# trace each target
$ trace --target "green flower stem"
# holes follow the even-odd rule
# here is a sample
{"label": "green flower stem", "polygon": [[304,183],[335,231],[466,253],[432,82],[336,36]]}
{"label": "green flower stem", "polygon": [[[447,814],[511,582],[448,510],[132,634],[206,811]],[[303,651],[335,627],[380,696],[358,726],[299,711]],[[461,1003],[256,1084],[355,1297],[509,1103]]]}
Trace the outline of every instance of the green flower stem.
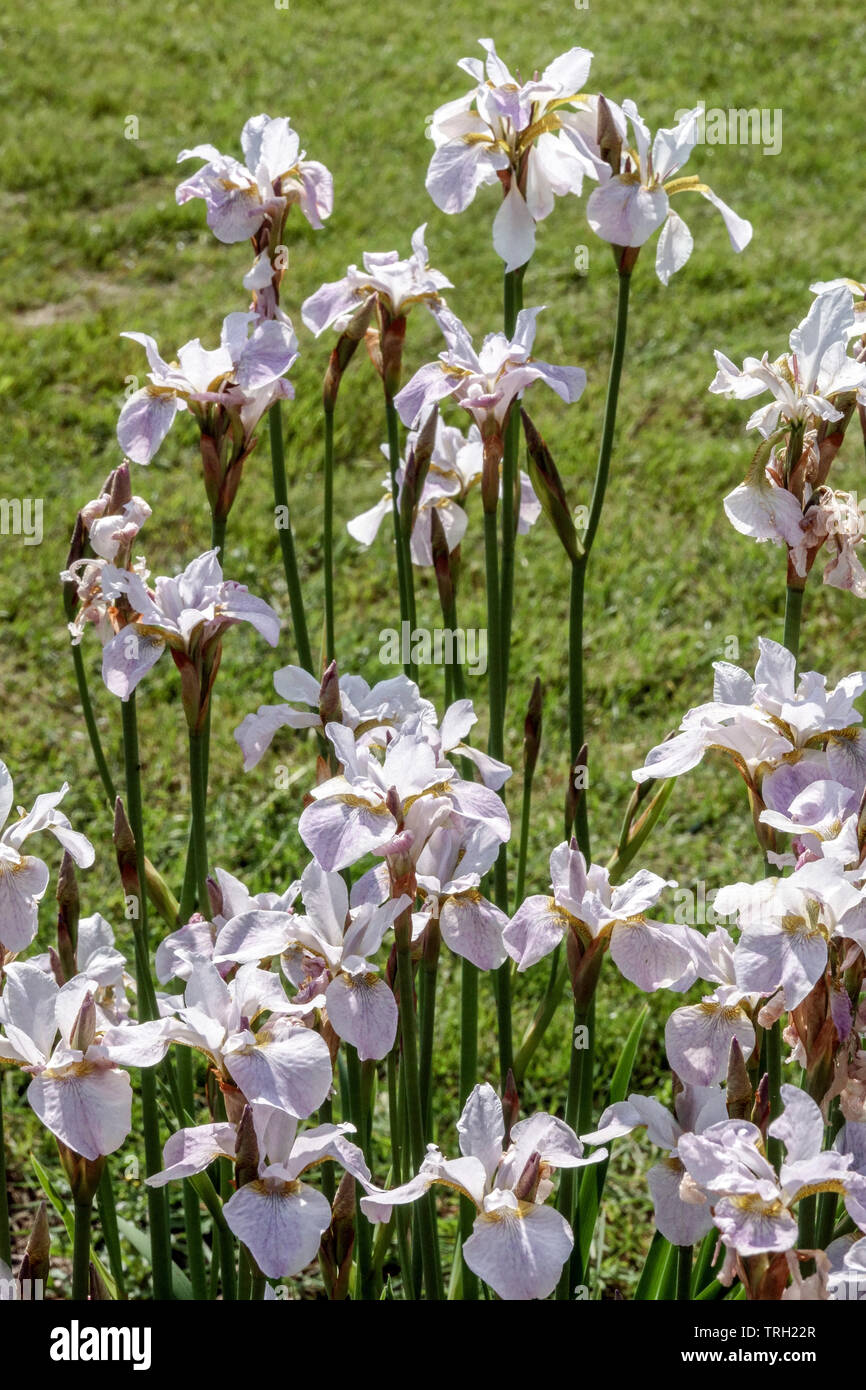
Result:
{"label": "green flower stem", "polygon": [[[583,552],[572,571],[570,614],[569,695],[569,720],[572,766],[583,743],[584,709],[583,626],[585,573],[600,520],[609,478],[617,414],[619,391],[627,337],[630,273],[619,271],[618,276],[618,294],[615,327],[599,453],[587,527],[582,540]],[[575,830],[584,853],[589,859],[589,846],[586,791],[578,799]]]}
{"label": "green flower stem", "polygon": [[[497,522],[496,511],[484,511],[484,529],[489,661],[489,705],[490,719],[488,750],[490,756],[501,760],[503,756],[505,687],[503,682]],[[497,1012],[499,1055],[501,1082],[504,1087],[513,1058],[510,963],[506,962],[493,975]],[[502,844],[494,869],[494,897],[497,906],[507,914],[508,906],[506,845]]]}
{"label": "green flower stem", "polygon": [[[769,1094],[770,1121],[775,1120],[781,1113],[782,1107],[780,1091],[781,1083],[781,1054],[782,1050],[781,1021],[777,1019],[770,1029],[765,1032],[767,1067]],[[782,1159],[782,1145],[779,1139],[769,1136],[767,1140],[767,1156],[778,1172]]]}
{"label": "green flower stem", "polygon": [[517,905],[523,903],[525,885],[529,835],[531,816],[531,806],[532,790],[535,768],[534,763],[524,766],[517,871],[514,901]]}
{"label": "green flower stem", "polygon": [[116,789],[106,760],[97,726],[80,645],[73,645],[71,649],[78,692],[90,744],[103,789],[112,811],[116,800]]}
{"label": "green flower stem", "polygon": [[796,660],[799,655],[800,635],[804,590],[788,585],[786,591],[786,600],[783,644]]}
{"label": "green flower stem", "polygon": [[11,1266],[11,1243],[9,1217],[9,1208],[6,1169],[6,1156],[3,1111],[5,1080],[5,1072],[0,1069],[0,1258],[7,1266]]}
{"label": "green flower stem", "polygon": [[691,1301],[693,1246],[677,1246],[677,1274],[676,1295],[677,1301]]}
{"label": "green flower stem", "polygon": [[324,664],[326,668],[335,657],[333,526],[334,420],[334,410],[326,408],[324,412],[324,500],[323,545],[324,595],[325,618],[324,623]]}
{"label": "green flower stem", "polygon": [[196,896],[199,910],[205,917],[209,916],[209,897],[207,888],[208,860],[206,822],[207,784],[206,758],[207,754],[206,731],[197,732],[189,731],[189,757],[191,816],[191,830],[195,867]]}
{"label": "green flower stem", "polygon": [[[411,956],[411,914],[407,909],[397,919],[395,927],[399,996],[400,1032],[402,1044],[402,1065],[404,1069],[410,1150],[415,1173],[419,1170],[425,1154],[423,1114],[419,1082],[417,1036],[414,1004]],[[437,1234],[432,1195],[428,1193],[417,1205],[423,1274],[427,1300],[441,1300],[443,1296],[436,1247]]]}
{"label": "green flower stem", "polygon": [[518,1089],[522,1084],[528,1067],[559,1005],[568,975],[567,964],[561,946],[557,946],[552,955],[550,972],[546,989],[532,1022],[525,1035],[514,1061],[513,1072]]}
{"label": "green flower stem", "polygon": [[[336,1190],[336,1185],[332,1163],[325,1163],[321,1169],[322,1192],[332,1207]],[[332,1102],[329,1097],[321,1105],[317,1113],[317,1121],[318,1125],[332,1124],[333,1120],[333,1107]]]}
{"label": "green flower stem", "polygon": [[87,1301],[89,1294],[89,1279],[92,1212],[92,1200],[84,1202],[76,1202],[74,1206],[74,1229],[72,1285],[72,1299],[76,1301]]}
{"label": "green flower stem", "polygon": [[289,510],[280,404],[278,400],[270,408],[268,414],[275,509],[284,509],[285,524],[278,527],[285,576],[288,592],[296,645],[301,666],[313,675],[317,674],[313,664]]}
{"label": "green flower stem", "polygon": [[237,1301],[249,1301],[252,1283],[251,1257],[246,1246],[241,1243],[239,1253],[237,1297]]}
{"label": "green flower stem", "polygon": [[[182,1188],[184,1219],[189,1275],[193,1290],[193,1297],[197,1300],[207,1299],[207,1283],[203,1247],[199,1197],[188,1179],[183,1181]],[[181,1106],[186,1115],[193,1117],[195,1107],[193,1065],[193,1051],[187,1047],[178,1047],[174,1053],[177,1084]]]}
{"label": "green flower stem", "polygon": [[419,1010],[420,1040],[419,1085],[424,1123],[425,1142],[432,1140],[432,1074],[434,1045],[437,979],[441,942],[438,921],[431,919],[425,934],[425,943],[420,972]]}
{"label": "green flower stem", "polygon": [[[405,1076],[402,1066],[398,1082],[397,1058],[399,1043],[395,1044],[388,1056],[387,1067],[388,1100],[391,1153],[392,1183],[399,1186],[407,1174],[407,1169],[403,1163],[404,1148],[403,1143],[404,1107],[401,1102],[405,1087]],[[409,1241],[410,1214],[405,1206],[395,1207],[398,1256],[402,1276],[404,1299],[410,1300],[415,1298],[412,1276],[412,1262]]]}
{"label": "green flower stem", "polygon": [[[459,1098],[461,1110],[474,1086],[477,1074],[478,1048],[478,968],[464,957],[461,960],[461,1039],[459,1085]],[[461,1246],[470,1237],[477,1212],[474,1203],[464,1196],[460,1197],[460,1236]],[[476,1301],[478,1296],[478,1280],[462,1260],[462,1288],[464,1301]]]}
{"label": "green flower stem", "polygon": [[[360,1191],[356,1197],[355,1298],[368,1301],[376,1297],[375,1284],[375,1274],[372,1261],[372,1245],[370,1224],[360,1207]],[[345,1044],[346,1069],[348,1081],[349,1116],[356,1129],[355,1139],[363,1151],[368,1151],[368,1117],[363,1095],[362,1068],[356,1048],[349,1044]]]}
{"label": "green flower stem", "polygon": [[[158,1016],[149,953],[144,841],[136,699],[134,692],[121,706],[128,818],[135,842],[139,916],[133,930],[136,954],[139,1015],[141,1021],[153,1020]],[[147,1202],[149,1216],[154,1297],[159,1301],[171,1298],[170,1238],[166,1189],[148,1188]],[[156,1076],[153,1068],[143,1068],[141,1072],[141,1089],[146,1173],[149,1177],[162,1169],[162,1158]]]}
{"label": "green flower stem", "polygon": [[670,1244],[657,1229],[654,1234],[634,1296],[634,1301],[649,1301],[655,1298],[659,1282],[663,1275],[666,1262],[672,1249]]}
{"label": "green flower stem", "polygon": [[[503,501],[502,524],[501,625],[503,689],[507,693],[513,606],[516,530],[515,495],[519,496],[517,484],[518,478],[517,460],[519,448],[520,428],[519,410],[515,407],[510,413],[505,431],[502,470],[502,491]],[[522,306],[522,288],[526,265],[515,271],[506,273],[504,277],[504,326],[506,337],[511,338],[514,334],[517,316]]]}
{"label": "green flower stem", "polygon": [[[593,1022],[592,1010],[575,1005],[573,1016],[574,1030],[571,1043],[568,1087],[566,1100],[565,1123],[579,1133],[583,1130],[582,1116],[587,1108],[586,1092],[589,1087],[591,1097]],[[561,1176],[557,1204],[557,1208],[571,1227],[574,1221],[576,1174],[574,1169],[563,1169]],[[565,1264],[556,1292],[556,1301],[568,1301],[571,1294],[571,1260]],[[587,1027],[590,1045],[587,1049],[575,1046],[576,1029]]]}
{"label": "green flower stem", "polygon": [[264,1301],[267,1282],[265,1275],[260,1272],[257,1268],[254,1268],[252,1274],[252,1283],[250,1297],[251,1301]]}
{"label": "green flower stem", "polygon": [[[574,771],[579,753],[584,743],[584,677],[583,642],[585,575],[585,560],[572,563],[570,590],[569,628],[569,718],[570,778],[575,775]],[[585,787],[578,795],[572,828],[568,796],[565,820],[565,839],[570,839],[573,829],[588,865],[591,856],[587,804],[587,791]]]}
{"label": "green flower stem", "polygon": [[[385,391],[385,400],[394,538],[397,570],[401,623],[406,622],[410,624],[410,638],[415,626],[414,582],[408,538],[404,536],[400,513],[397,473],[401,465],[398,415],[391,396]],[[417,668],[410,658],[405,667],[405,672],[412,680],[417,680]]]}
{"label": "green flower stem", "polygon": [[118,1230],[115,1200],[111,1173],[108,1161],[106,1161],[100,1179],[97,1195],[98,1212],[102,1234],[108,1254],[111,1273],[115,1283],[118,1300],[126,1300],[125,1275]]}

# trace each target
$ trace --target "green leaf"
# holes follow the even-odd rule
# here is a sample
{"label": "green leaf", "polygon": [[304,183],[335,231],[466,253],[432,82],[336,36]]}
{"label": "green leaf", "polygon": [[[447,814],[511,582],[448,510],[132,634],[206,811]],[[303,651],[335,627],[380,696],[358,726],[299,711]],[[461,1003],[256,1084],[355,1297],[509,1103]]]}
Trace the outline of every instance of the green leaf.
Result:
{"label": "green leaf", "polygon": [[[604,1191],[609,1160],[605,1160],[600,1163],[585,1169],[580,1184],[578,1205],[580,1216],[578,1231],[579,1269],[575,1269],[576,1283],[585,1284],[591,1243]],[[635,1058],[649,1010],[648,1005],[642,1005],[638,1012],[627,1037],[611,1081],[608,1104],[612,1104],[625,1099],[629,1089]]]}
{"label": "green leaf", "polygon": [[654,1235],[634,1297],[635,1301],[645,1301],[657,1299],[659,1286],[663,1282],[667,1264],[672,1255],[674,1248],[657,1230]]}
{"label": "green leaf", "polygon": [[[32,1153],[31,1161],[38,1180],[45,1194],[62,1221],[70,1241],[74,1241],[74,1215],[63,1198],[54,1185],[48,1173]],[[113,1278],[95,1252],[91,1249],[91,1260],[112,1299],[117,1299],[117,1288]]]}
{"label": "green leaf", "polygon": [[[118,1217],[118,1227],[123,1236],[135,1250],[149,1262],[151,1255],[151,1245],[149,1235],[124,1218]],[[171,1264],[172,1296],[181,1301],[189,1301],[194,1298],[192,1285],[186,1274],[172,1260]]]}

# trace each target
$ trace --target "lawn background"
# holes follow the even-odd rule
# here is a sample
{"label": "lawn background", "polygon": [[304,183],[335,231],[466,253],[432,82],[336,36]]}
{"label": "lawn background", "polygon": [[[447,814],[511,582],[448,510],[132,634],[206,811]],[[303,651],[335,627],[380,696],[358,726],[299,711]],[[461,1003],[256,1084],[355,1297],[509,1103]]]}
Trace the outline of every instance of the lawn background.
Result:
{"label": "lawn background", "polygon": [[[166,358],[193,336],[215,346],[224,313],[246,307],[247,248],[220,246],[206,227],[201,203],[175,206],[176,151],[206,141],[238,156],[241,124],[258,111],[290,115],[309,157],[324,161],[335,175],[335,213],[319,234],[292,212],[284,303],[298,331],[302,356],[292,372],[298,399],[285,410],[291,499],[314,642],[321,616],[320,383],[331,342],[314,340],[300,323],[300,302],[368,250],[408,250],[411,231],[425,220],[431,261],[455,282],[447,299],[477,338],[500,326],[502,266],[490,244],[497,192],[485,188],[462,217],[444,217],[425,194],[425,116],[469,86],[454,64],[488,34],[523,78],[575,43],[595,52],[589,89],[635,99],[652,130],[688,106],[782,108],[782,152],[767,158],[758,146],[698,147],[689,165],[755,226],[751,247],[735,257],[717,214],[700,199],[677,201],[696,238],[692,259],[665,290],[653,275],[654,242],[637,264],[612,482],[588,584],[587,653],[592,828],[598,859],[612,850],[635,767],[692,704],[710,697],[712,660],[732,651],[751,669],[759,633],[781,639],[785,560],[733,533],[720,505],[751,459],[743,406],[707,395],[714,346],[734,358],[786,349],[788,332],[809,308],[811,280],[864,274],[861,89],[866,16],[855,3],[801,6],[594,0],[583,10],[564,0],[439,5],[272,3],[91,3],[84,9],[46,0],[0,17],[0,93],[4,103],[0,383],[3,401],[0,496],[44,499],[44,543],[34,548],[0,535],[0,687],[4,712],[0,753],[15,778],[17,803],[70,781],[64,809],[95,840],[98,864],[82,878],[83,908],[123,923],[108,822],[77,705],[57,580],[76,512],[120,460],[114,426],[129,377],[144,379],[143,352],[117,335],[130,328],[154,334]],[[250,461],[229,526],[225,572],[275,604],[287,618],[276,654],[244,627],[229,633],[216,693],[211,781],[210,857],[258,890],[283,887],[305,863],[295,830],[301,792],[310,783],[315,744],[287,733],[254,772],[244,776],[232,731],[247,712],[273,699],[272,670],[295,657],[274,527],[266,440]],[[528,402],[576,502],[588,502],[605,387],[616,285],[610,252],[586,227],[583,199],[565,198],[541,227],[525,286],[525,303],[548,305],[538,324],[537,356],[587,369],[587,392],[572,408],[537,387]],[[547,889],[547,854],[559,840],[564,757],[567,584],[557,542],[543,520],[519,544],[507,749],[518,759],[525,703],[536,673],[546,684],[544,738],[530,842],[529,892]],[[377,500],[383,471],[381,391],[360,355],[342,389],[337,418],[338,645],[341,669],[380,679],[379,630],[397,621],[387,542],[360,554],[344,522]],[[688,886],[701,879],[709,889],[762,872],[737,776],[709,763],[682,781],[640,863]],[[175,668],[164,659],[139,693],[149,853],[177,887],[185,844],[187,801],[183,722]],[[134,469],[133,484],[155,510],[143,536],[152,573],[176,573],[208,544],[208,520],[191,421],[181,416],[151,467]],[[648,1237],[640,1142],[627,1140],[611,1168],[604,1280],[628,1289]],[[806,595],[802,661],[837,677],[863,664],[864,617],[856,599],[813,582]],[[564,1105],[568,1020],[564,1007],[525,1085],[525,1107]],[[457,1058],[454,988],[446,971],[440,1011],[438,1123],[443,1144],[453,1143]],[[608,969],[602,985],[599,1090],[640,999]],[[460,623],[484,626],[480,511],[475,497],[465,546]],[[655,996],[635,1074],[637,1090],[667,1087],[660,1037],[672,997]],[[106,749],[120,781],[119,711],[98,680],[99,651],[84,643]],[[406,344],[407,375],[441,348],[434,321],[415,311]],[[29,1143],[50,1150],[24,1107],[12,1143],[24,1203]],[[862,448],[852,429],[835,483],[862,490]],[[543,965],[518,986],[517,1015],[525,1020],[546,977]],[[429,576],[419,576],[419,619],[435,627],[439,613]],[[421,689],[441,705],[442,671],[430,669]],[[483,1030],[483,1066],[494,1075],[492,1029]],[[51,892],[42,910],[42,946],[53,932]],[[588,275],[573,270],[575,246],[589,247]],[[289,790],[274,785],[277,762],[289,767]],[[470,682],[484,722],[484,680]],[[18,1077],[5,1079],[9,1100],[23,1092]]]}

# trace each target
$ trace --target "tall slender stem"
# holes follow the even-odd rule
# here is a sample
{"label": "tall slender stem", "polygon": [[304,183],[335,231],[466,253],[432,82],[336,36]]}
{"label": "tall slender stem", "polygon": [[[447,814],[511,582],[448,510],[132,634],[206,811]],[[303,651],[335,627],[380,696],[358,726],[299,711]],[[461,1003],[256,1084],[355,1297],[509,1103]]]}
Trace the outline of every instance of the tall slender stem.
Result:
{"label": "tall slender stem", "polygon": [[9,1217],[10,1219],[7,1182],[6,1159],[3,1108],[5,1081],[5,1072],[0,1069],[0,1258],[7,1266],[11,1266],[11,1243]]}
{"label": "tall slender stem", "polygon": [[[510,414],[504,437],[502,472],[502,555],[501,578],[501,630],[503,689],[507,694],[513,605],[516,529],[516,499],[519,495],[517,462],[520,432],[519,410],[515,407]],[[517,316],[522,306],[522,287],[526,265],[517,270],[506,273],[504,279],[504,328],[507,339],[513,338]]]}
{"label": "tall slender stem", "polygon": [[270,408],[268,415],[275,508],[282,513],[278,529],[296,644],[301,666],[312,674],[316,674],[312,659],[302,592],[289,509],[280,405],[278,400]]}
{"label": "tall slender stem", "polygon": [[[585,576],[585,562],[579,561],[572,564],[570,592],[569,645],[569,709],[570,777],[574,777],[577,758],[585,739],[583,636]],[[574,821],[574,829],[581,849],[588,863],[591,855],[586,790],[585,785],[577,799]],[[572,799],[569,793],[566,799],[565,838],[570,838],[572,831],[569,807]]]}
{"label": "tall slender stem", "polygon": [[[360,1207],[360,1193],[357,1194],[356,1205],[356,1297],[366,1301],[374,1298],[374,1271],[372,1265],[372,1248],[370,1226]],[[346,1043],[345,1048],[349,1095],[349,1112],[356,1129],[356,1140],[363,1151],[368,1149],[367,1136],[367,1117],[362,1091],[361,1065],[356,1048]]]}
{"label": "tall slender stem", "polygon": [[333,538],[333,481],[334,459],[334,410],[326,408],[324,412],[324,495],[323,540],[324,597],[325,622],[324,627],[324,666],[328,665],[335,657],[334,581]]}
{"label": "tall slender stem", "polygon": [[[461,1039],[459,1085],[459,1098],[461,1111],[475,1083],[477,1074],[478,1048],[477,1026],[478,1022],[478,968],[463,956],[461,963]],[[460,1234],[461,1246],[471,1235],[477,1213],[474,1204],[462,1195],[460,1201]],[[475,1301],[478,1296],[478,1284],[477,1279],[463,1260],[462,1279],[463,1301]]]}
{"label": "tall slender stem", "polygon": [[[402,1046],[402,1062],[405,1078],[410,1150],[416,1172],[420,1167],[425,1152],[423,1115],[419,1082],[417,1038],[411,958],[411,914],[405,910],[395,923],[396,949],[398,974],[400,1027]],[[418,1219],[424,1280],[428,1300],[440,1300],[442,1296],[435,1245],[437,1237],[432,1197],[429,1193],[418,1202]]]}
{"label": "tall slender stem", "polygon": [[800,635],[804,590],[788,585],[786,591],[786,599],[783,644],[796,660],[799,655]]}
{"label": "tall slender stem", "polygon": [[432,1139],[432,1074],[435,1028],[436,992],[441,939],[437,920],[431,920],[426,929],[420,973],[420,981],[423,987],[420,993],[420,1041],[419,1084],[424,1122],[424,1135],[426,1143]]}
{"label": "tall slender stem", "polygon": [[97,726],[81,649],[77,644],[71,647],[78,692],[89,740],[99,776],[106,796],[113,810],[116,798],[116,789],[106,760]]}
{"label": "tall slender stem", "polygon": [[89,1294],[89,1281],[92,1213],[92,1200],[84,1202],[75,1202],[74,1209],[73,1268],[72,1275],[72,1299],[76,1301],[87,1301]]}
{"label": "tall slender stem", "polygon": [[196,893],[199,911],[205,916],[209,916],[209,897],[207,889],[208,863],[206,816],[207,797],[205,764],[206,744],[204,731],[189,731],[189,754],[191,817],[191,833],[194,856]]}
{"label": "tall slender stem", "polygon": [[678,1301],[691,1301],[691,1286],[693,1246],[677,1246],[677,1288],[676,1297]]}
{"label": "tall slender stem", "polygon": [[[591,1071],[591,1055],[588,1050],[577,1046],[578,1028],[587,1027],[589,1014],[575,1003],[573,1017],[573,1030],[570,1054],[569,1074],[565,1113],[565,1123],[571,1128],[579,1127],[580,1105],[587,1060]],[[569,1225],[573,1225],[576,1186],[574,1169],[564,1169],[561,1176],[557,1204],[557,1208]],[[570,1296],[572,1264],[570,1260],[565,1264],[556,1292],[556,1301],[567,1301]]]}
{"label": "tall slender stem", "polygon": [[107,1161],[101,1174],[97,1194],[98,1213],[103,1237],[108,1253],[112,1277],[115,1282],[118,1300],[125,1300],[127,1296],[125,1286],[125,1275],[118,1232],[116,1207],[111,1172]]}
{"label": "tall slender stem", "polygon": [[[385,391],[385,401],[391,487],[392,513],[401,621],[401,644],[402,642],[402,623],[409,623],[410,642],[415,623],[414,600],[414,581],[409,546],[404,536],[400,512],[398,473],[401,464],[399,436],[399,419],[392,397]],[[405,665],[405,672],[413,679],[417,679],[417,669],[411,658]]]}
{"label": "tall slender stem", "polygon": [[[190,1181],[186,1178],[183,1182],[183,1205],[189,1275],[193,1290],[193,1297],[197,1300],[204,1300],[207,1296],[207,1284],[202,1239],[201,1217],[198,1194]],[[175,1054],[177,1082],[181,1107],[192,1120],[195,1107],[193,1061],[193,1051],[188,1047],[179,1047]]]}
{"label": "tall slender stem", "polygon": [[[139,1014],[142,1021],[157,1018],[155,991],[151,972],[148,934],[145,856],[136,701],[134,693],[121,704],[128,818],[135,842],[138,891],[138,917],[134,932],[136,950]],[[159,1301],[171,1296],[170,1258],[170,1239],[166,1189],[148,1188],[147,1198],[150,1228],[154,1297]],[[141,1092],[146,1168],[147,1177],[159,1172],[162,1166],[162,1151],[156,1081],[154,1069],[145,1067],[141,1072]]]}
{"label": "tall slender stem", "polygon": [[[770,1121],[774,1120],[781,1114],[782,1106],[780,1091],[781,1085],[781,1052],[782,1048],[780,1019],[776,1021],[765,1033],[769,1095]],[[771,1136],[767,1139],[767,1152],[769,1160],[778,1171],[782,1160],[782,1144],[780,1140]]]}

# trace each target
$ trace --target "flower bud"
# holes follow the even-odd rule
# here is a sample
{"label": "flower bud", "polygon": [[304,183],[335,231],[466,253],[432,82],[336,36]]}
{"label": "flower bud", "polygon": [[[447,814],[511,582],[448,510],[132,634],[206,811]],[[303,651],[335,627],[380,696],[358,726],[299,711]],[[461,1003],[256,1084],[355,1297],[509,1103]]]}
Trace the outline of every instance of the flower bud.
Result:
{"label": "flower bud", "polygon": [[543,693],[540,679],[536,676],[524,721],[524,767],[526,775],[531,777],[535,769],[540,748],[542,728]]}
{"label": "flower bud", "polygon": [[402,370],[402,357],[407,321],[404,315],[393,317],[379,298],[378,306],[380,329],[380,344],[382,367],[382,376],[386,395],[391,401],[399,393]]}
{"label": "flower bud", "polygon": [[585,742],[579,751],[575,763],[570,768],[565,807],[568,825],[573,825],[579,801],[585,790],[587,769],[588,747]]}
{"label": "flower bud", "polygon": [[330,723],[343,723],[343,717],[338,669],[336,660],[332,660],[325,670],[322,679],[319,696],[319,715],[323,725]]}
{"label": "flower bud", "polygon": [[59,907],[57,927],[58,953],[66,979],[72,979],[78,972],[76,956],[80,907],[80,900],[74,865],[74,861],[68,851],[64,850],[59,873],[56,896]]}
{"label": "flower bud", "polygon": [[726,1105],[729,1119],[748,1119],[752,1106],[753,1094],[742,1049],[736,1038],[732,1038],[730,1045],[726,1080]]}
{"label": "flower bud", "polygon": [[75,1205],[90,1205],[98,1188],[105,1162],[105,1157],[101,1155],[95,1160],[86,1159],[65,1145],[58,1138],[57,1145],[60,1157],[68,1180]]}
{"label": "flower bud", "polygon": [[566,938],[566,948],[567,962],[576,1012],[586,1015],[594,995],[608,939],[606,936],[598,936],[586,944],[574,929],[569,929]]}
{"label": "flower bud", "polygon": [[236,1184],[239,1188],[257,1179],[259,1172],[259,1151],[251,1107],[247,1103],[244,1107],[237,1129],[235,1160],[235,1174]]}
{"label": "flower bud", "polygon": [[437,507],[430,508],[431,530],[431,545],[434,570],[443,614],[447,614],[453,606],[455,597],[449,550],[445,532]]}
{"label": "flower bud", "polygon": [[[76,518],[66,562],[66,573],[79,560],[83,557],[84,553],[86,534],[83,520],[79,512]],[[66,579],[63,584],[63,596],[64,608],[68,622],[73,620],[78,603],[78,583],[73,579]]]}
{"label": "flower bud", "polygon": [[47,1214],[47,1204],[43,1199],[39,1206],[18,1274],[19,1285],[23,1288],[26,1283],[31,1289],[34,1284],[41,1283],[43,1287],[47,1284],[50,1273],[50,1232]]}
{"label": "flower bud", "polygon": [[428,414],[411,451],[406,465],[400,499],[400,510],[401,524],[405,537],[409,539],[413,529],[419,501],[422,494],[434,447],[439,413],[438,402]]}
{"label": "flower bud", "polygon": [[377,296],[372,293],[358,308],[341,334],[331,354],[323,385],[323,408],[328,413],[333,413],[342,377],[359,344],[366,336],[376,304]]}
{"label": "flower bud", "polygon": [[768,1074],[764,1073],[755,1092],[750,1118],[752,1123],[760,1130],[765,1140],[770,1117],[770,1098]]}
{"label": "flower bud", "polygon": [[505,1128],[503,1147],[507,1147],[510,1142],[511,1130],[517,1122],[519,1115],[519,1097],[513,1070],[509,1067],[506,1078],[506,1083],[502,1098],[502,1105]]}
{"label": "flower bud", "polygon": [[573,564],[582,556],[583,548],[579,542],[562,481],[543,438],[539,435],[526,411],[521,408],[521,414],[528,450],[529,470],[533,488],[540,503]]}
{"label": "flower bud", "polygon": [[499,498],[500,470],[504,449],[503,439],[500,426],[491,414],[485,419],[481,429],[483,446],[483,455],[481,489],[483,511],[488,514],[496,512]]}
{"label": "flower bud", "polygon": [[108,493],[109,500],[106,511],[106,515],[113,515],[122,513],[124,507],[132,500],[131,479],[131,473],[129,463],[125,460],[109,476],[103,491]]}
{"label": "flower bud", "polygon": [[113,837],[124,896],[139,898],[140,890],[136,861],[136,851],[135,840],[121,798],[117,797],[115,805],[115,815]]}
{"label": "flower bud", "polygon": [[93,993],[87,992],[72,1027],[69,1040],[70,1048],[86,1053],[96,1037],[96,1008]]}
{"label": "flower bud", "polygon": [[513,1190],[518,1201],[529,1202],[534,1202],[536,1193],[542,1174],[542,1163],[539,1151],[533,1151],[530,1156]]}
{"label": "flower bud", "polygon": [[89,1301],[111,1301],[111,1296],[106,1285],[94,1263],[92,1261],[89,1266]]}
{"label": "flower bud", "polygon": [[319,1251],[319,1261],[329,1298],[334,1302],[347,1298],[355,1237],[355,1180],[350,1173],[344,1173],[333,1203],[331,1224],[323,1235]]}
{"label": "flower bud", "polygon": [[621,168],[622,138],[618,130],[609,105],[603,95],[599,93],[597,105],[597,119],[596,138],[602,160],[606,162],[615,176],[620,174]]}

